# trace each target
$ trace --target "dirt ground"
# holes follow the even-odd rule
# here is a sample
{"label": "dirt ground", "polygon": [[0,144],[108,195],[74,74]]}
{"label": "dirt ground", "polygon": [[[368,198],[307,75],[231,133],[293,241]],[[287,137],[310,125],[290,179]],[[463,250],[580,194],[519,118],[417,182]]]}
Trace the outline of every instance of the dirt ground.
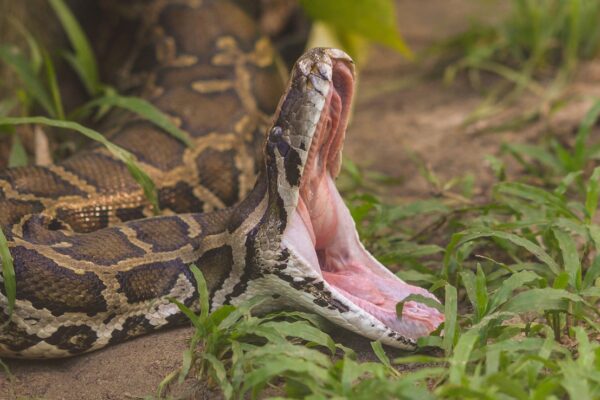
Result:
{"label": "dirt ground", "polygon": [[[438,79],[417,79],[418,68],[393,52],[382,48],[374,48],[368,65],[361,71],[355,113],[347,135],[345,154],[359,165],[401,177],[403,182],[398,189],[399,197],[406,201],[429,198],[431,190],[411,160],[410,153],[418,153],[443,180],[471,172],[475,176],[476,192],[485,194],[492,179],[491,171],[484,165],[484,155],[497,153],[502,142],[525,142],[539,135],[544,126],[543,121],[523,131],[480,134],[461,126],[462,122],[481,101],[481,97],[462,81],[448,88]],[[184,327],[147,336],[94,353],[66,360],[40,361],[6,361],[14,378],[11,384],[4,374],[0,374],[0,399],[137,399],[153,394],[162,378],[179,366],[191,329]],[[468,0],[442,0],[414,1],[398,1],[398,19],[405,38],[413,48],[418,49],[467,28],[470,17],[480,16],[484,7],[489,15],[494,2],[476,2]],[[590,103],[584,96],[600,94],[600,64],[583,65],[572,91],[580,97],[553,117],[554,124],[568,133],[585,112]],[[372,357],[368,341],[342,331],[334,331],[335,338],[356,350],[362,359]],[[216,394],[204,387],[192,398],[216,398]],[[184,391],[181,395],[190,396]]]}

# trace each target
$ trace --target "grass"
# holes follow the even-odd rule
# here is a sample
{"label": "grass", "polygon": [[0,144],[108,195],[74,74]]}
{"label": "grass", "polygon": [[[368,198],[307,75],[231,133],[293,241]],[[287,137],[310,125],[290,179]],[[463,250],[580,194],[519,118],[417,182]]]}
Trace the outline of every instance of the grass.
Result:
{"label": "grass", "polygon": [[[398,180],[364,171],[348,161],[344,163],[344,194],[364,242],[380,261],[390,266],[405,280],[428,288],[442,299],[446,322],[442,330],[420,340],[418,352],[391,359],[378,341],[371,344],[377,362],[359,362],[355,353],[329,337],[330,325],[312,313],[280,312],[258,317],[251,313],[264,300],[260,297],[238,307],[224,306],[210,313],[204,301],[198,314],[178,304],[196,329],[180,368],[165,378],[153,398],[168,398],[175,385],[190,379],[206,382],[229,399],[275,396],[288,398],[525,399],[567,398],[590,399],[600,397],[600,360],[598,300],[600,296],[600,227],[597,216],[600,187],[599,149],[591,134],[600,113],[600,102],[596,102],[578,127],[573,145],[562,144],[552,134],[535,144],[504,144],[502,156],[487,158],[498,179],[486,202],[471,198],[474,177],[467,175],[444,182],[417,157],[415,161],[437,197],[404,205],[388,201],[385,188]],[[505,83],[491,94],[495,97],[529,91],[545,99],[548,94],[539,82],[550,77],[552,89],[562,85],[573,72],[578,61],[596,54],[599,28],[592,24],[599,2],[590,0],[554,1],[514,0],[515,13],[499,26],[474,29],[448,46],[460,52],[448,71],[448,77],[465,70],[476,85],[483,70],[505,77]],[[24,29],[29,53],[6,46],[0,47],[0,59],[13,68],[23,85],[18,92],[0,103],[0,131],[13,137],[11,165],[28,163],[14,127],[20,124],[34,124],[69,129],[101,142],[125,161],[152,198],[152,183],[136,170],[136,159],[82,124],[86,116],[104,114],[108,107],[121,107],[147,118],[188,144],[190,139],[162,113],[140,99],[121,96],[100,81],[95,60],[83,33],[61,0],[50,1],[74,48],[63,56],[78,74],[92,99],[75,110],[64,110],[53,60]],[[0,249],[5,289],[10,302],[14,302],[15,284],[6,241],[0,234]],[[206,299],[206,284],[198,268],[192,267],[202,299]],[[518,176],[508,176],[505,164],[513,160],[523,168]],[[397,34],[396,26],[387,24],[389,29]]]}
{"label": "grass", "polygon": [[[512,0],[507,2],[510,8],[507,16],[497,23],[492,25],[475,22],[468,30],[431,48],[427,54],[437,56],[445,70],[445,80],[451,83],[459,73],[464,72],[473,86],[486,93],[486,99],[465,122],[469,123],[493,114],[503,107],[517,100],[526,92],[539,100],[534,110],[526,110],[521,119],[526,122],[561,105],[563,91],[580,61],[592,59],[598,55],[600,48],[600,29],[597,22],[600,17],[600,0]],[[487,73],[501,78],[496,84],[490,85],[489,79],[483,79]]]}
{"label": "grass", "polygon": [[[278,313],[257,317],[249,313],[261,299],[239,307],[225,306],[210,314],[206,303],[198,316],[181,306],[195,326],[196,332],[184,356],[183,367],[167,378],[156,397],[168,397],[168,382],[198,379],[220,389],[226,399],[257,398],[276,394],[282,398],[345,398],[460,399],[467,398],[498,399],[597,398],[600,394],[600,345],[597,341],[600,327],[597,303],[600,296],[600,227],[595,218],[598,205],[600,169],[591,153],[586,152],[579,158],[581,143],[587,148],[591,128],[597,121],[600,101],[593,105],[579,128],[575,144],[571,147],[544,149],[544,143],[530,147],[558,159],[571,160],[564,165],[581,167],[576,172],[567,167],[542,171],[553,184],[535,185],[524,183],[535,177],[537,158],[521,157],[523,172],[512,179],[500,173],[489,200],[481,203],[458,201],[448,193],[440,199],[401,205],[388,204],[370,189],[374,177],[368,178],[351,163],[345,163],[344,184],[352,190],[364,192],[349,198],[348,204],[362,234],[377,257],[390,265],[405,265],[397,274],[407,280],[431,288],[443,301],[446,320],[442,337],[439,331],[419,341],[420,351],[391,360],[377,341],[371,345],[378,362],[358,362],[353,351],[332,341],[319,317],[302,313]],[[431,243],[431,235],[420,236],[410,226],[422,227],[423,223],[437,227],[436,245]],[[429,172],[424,173],[434,187],[447,186]],[[444,355],[433,357],[427,348],[440,347]],[[199,277],[200,293],[205,293],[203,279]],[[507,152],[499,165],[515,155]]]}

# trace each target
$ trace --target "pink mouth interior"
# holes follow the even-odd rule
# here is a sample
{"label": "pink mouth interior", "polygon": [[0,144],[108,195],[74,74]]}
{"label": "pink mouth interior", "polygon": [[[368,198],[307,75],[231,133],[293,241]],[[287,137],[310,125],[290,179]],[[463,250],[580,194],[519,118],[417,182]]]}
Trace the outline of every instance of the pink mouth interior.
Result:
{"label": "pink mouth interior", "polygon": [[393,330],[413,339],[429,334],[444,320],[444,316],[437,310],[412,301],[404,305],[402,319],[396,316],[396,304],[410,294],[418,294],[432,298],[436,298],[424,289],[407,284],[394,275],[365,250],[359,239],[351,216],[335,186],[334,179],[339,171],[341,153],[353,90],[353,75],[345,62],[335,61],[333,68],[333,88],[329,92],[327,102],[314,135],[302,179],[298,205],[287,231],[296,249],[312,267],[320,271],[325,281],[341,295]]}

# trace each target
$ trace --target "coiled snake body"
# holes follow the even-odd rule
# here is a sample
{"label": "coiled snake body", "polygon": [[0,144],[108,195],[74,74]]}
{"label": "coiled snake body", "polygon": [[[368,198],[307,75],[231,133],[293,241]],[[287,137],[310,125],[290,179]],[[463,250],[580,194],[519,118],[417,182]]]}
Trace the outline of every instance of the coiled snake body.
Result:
{"label": "coiled snake body", "polygon": [[252,20],[230,1],[196,1],[156,1],[136,11],[144,15],[139,44],[126,64],[123,81],[141,83],[137,92],[166,113],[194,139],[188,147],[149,122],[134,118],[114,117],[107,134],[111,141],[132,152],[157,185],[160,207],[166,215],[152,218],[150,205],[124,165],[102,147],[91,148],[55,166],[10,169],[0,173],[0,225],[8,239],[17,279],[16,307],[9,321],[6,294],[0,283],[0,323],[7,323],[0,333],[0,356],[35,358],[62,357],[95,350],[159,328],[183,322],[184,318],[170,297],[196,308],[199,294],[189,266],[196,263],[208,282],[210,307],[239,303],[258,294],[271,296],[266,308],[292,307],[313,310],[345,328],[396,347],[414,348],[416,338],[434,330],[444,318],[434,309],[408,301],[401,320],[395,316],[395,303],[412,292],[431,296],[428,291],[405,284],[377,262],[359,242],[349,214],[332,183],[339,170],[340,155],[353,88],[354,70],[350,58],[339,50],[313,49],[298,60],[269,129],[269,122],[283,88],[269,41],[259,36]]}

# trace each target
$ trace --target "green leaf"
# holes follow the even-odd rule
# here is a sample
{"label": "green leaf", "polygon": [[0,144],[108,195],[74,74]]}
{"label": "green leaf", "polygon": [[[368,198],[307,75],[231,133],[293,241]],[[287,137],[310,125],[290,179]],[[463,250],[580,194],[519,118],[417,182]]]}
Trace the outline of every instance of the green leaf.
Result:
{"label": "green leaf", "polygon": [[592,128],[600,115],[600,99],[592,105],[581,122],[579,129],[576,136],[576,140],[574,148],[574,160],[572,168],[573,171],[583,169],[585,161],[586,143]]}
{"label": "green leaf", "polygon": [[494,191],[505,195],[518,197],[533,202],[538,205],[546,205],[551,207],[563,215],[568,217],[577,218],[577,216],[570,210],[566,206],[563,200],[558,196],[550,192],[540,188],[525,184],[516,182],[503,182],[495,186]]}
{"label": "green leaf", "polygon": [[28,157],[25,149],[22,144],[18,134],[14,133],[12,137],[12,144],[9,156],[8,166],[9,168],[26,166],[28,163]]}
{"label": "green leaf", "polygon": [[8,309],[9,321],[14,309],[16,298],[16,280],[14,266],[12,257],[10,253],[7,240],[0,226],[0,258],[2,265],[2,276],[4,284],[4,287],[8,303]]}
{"label": "green leaf", "polygon": [[582,303],[583,299],[579,296],[568,292],[564,290],[549,288],[535,288],[520,293],[509,300],[501,307],[504,311],[520,313],[523,312],[542,312],[554,310],[566,310],[568,302]]}
{"label": "green leaf", "polygon": [[179,309],[192,323],[196,329],[201,335],[205,334],[204,326],[200,318],[188,307],[175,298],[169,297],[168,296],[168,300],[176,305]]}
{"label": "green leaf", "polygon": [[329,335],[303,321],[292,322],[282,321],[273,321],[261,324],[264,327],[272,328],[284,337],[293,337],[298,338],[321,345],[322,346],[328,348],[331,354],[335,354],[336,350],[335,342],[331,338]]}
{"label": "green leaf", "polygon": [[43,54],[43,58],[46,74],[46,76],[55,112],[58,119],[65,119],[64,111],[60,92],[56,74],[53,62],[49,55],[44,51]]}
{"label": "green leaf", "polygon": [[99,93],[100,85],[97,64],[92,48],[81,27],[63,0],[49,0],[49,2],[60,21],[63,28],[74,50],[74,54],[70,53],[65,55],[66,60],[74,69],[79,76],[88,93],[93,96]]}
{"label": "green leaf", "polygon": [[391,368],[392,368],[390,360],[383,348],[381,342],[377,341],[371,341],[371,346],[375,354],[381,363],[385,365],[386,367]]}
{"label": "green leaf", "polygon": [[506,149],[515,155],[526,156],[530,158],[539,162],[543,165],[550,168],[555,171],[561,171],[561,165],[553,154],[542,147],[538,145],[532,145],[521,143],[508,143],[503,145],[503,149]]}
{"label": "green leaf", "polygon": [[17,49],[6,46],[0,46],[0,59],[9,65],[17,74],[24,86],[26,93],[39,103],[40,106],[51,116],[56,116],[57,114],[54,109],[52,101],[43,83],[38,77],[30,64]]}
{"label": "green leaf", "polygon": [[224,363],[211,354],[207,353],[202,355],[202,358],[209,362],[212,368],[214,378],[217,380],[225,398],[228,399],[232,397],[233,393],[233,387],[227,378],[227,373]]}
{"label": "green leaf", "polygon": [[207,284],[203,274],[199,268],[195,264],[191,264],[189,267],[196,281],[199,296],[200,316],[200,321],[206,321],[210,312],[209,295]]}
{"label": "green leaf", "polygon": [[241,304],[224,318],[219,325],[219,329],[228,329],[234,326],[239,319],[244,315],[249,313],[251,309],[266,301],[269,296],[256,296]]}
{"label": "green leaf", "polygon": [[450,261],[450,257],[457,248],[467,243],[477,239],[491,237],[507,240],[518,246],[527,250],[548,266],[554,274],[558,275],[560,272],[560,268],[556,262],[538,245],[524,238],[511,233],[483,228],[472,228],[453,235],[450,243],[447,248],[446,254],[444,258],[444,265],[448,265]]}
{"label": "green leaf", "polygon": [[411,60],[414,56],[401,37],[396,24],[396,14],[393,0],[369,0],[345,2],[342,7],[338,0],[301,0],[301,4],[306,12],[312,19],[325,21],[340,30],[360,35],[368,39],[388,46],[396,50]]}
{"label": "green leaf", "polygon": [[396,315],[401,321],[402,317],[403,309],[404,305],[408,302],[414,302],[423,304],[427,306],[435,309],[441,312],[444,312],[444,306],[440,304],[437,300],[418,294],[410,294],[401,301],[396,304]]}
{"label": "green leaf", "polygon": [[479,331],[476,329],[472,329],[463,334],[458,341],[451,358],[450,357],[449,381],[453,384],[460,384],[465,373],[470,356],[474,346],[479,336]]}
{"label": "green leaf", "polygon": [[475,322],[478,322],[485,315],[488,304],[488,296],[485,276],[479,262],[477,265],[477,276],[468,270],[460,272],[460,275],[468,297],[475,311]]}
{"label": "green leaf", "polygon": [[596,167],[593,172],[587,184],[586,189],[586,198],[585,202],[586,218],[586,222],[589,223],[593,220],[598,207],[599,191],[600,167]]}
{"label": "green leaf", "polygon": [[576,244],[572,237],[562,229],[558,228],[553,228],[552,230],[560,248],[562,255],[565,270],[569,275],[569,284],[574,288],[580,291],[581,287],[582,271]]}
{"label": "green leaf", "polygon": [[126,150],[112,143],[97,131],[85,127],[77,123],[69,121],[52,120],[44,117],[0,117],[0,125],[12,125],[37,124],[72,130],[80,133],[89,138],[102,144],[116,157],[123,161],[134,179],[141,186],[148,201],[153,205],[155,212],[159,211],[157,196],[155,186],[151,179],[138,165],[135,156]]}
{"label": "green leaf", "polygon": [[194,351],[191,347],[190,349],[186,349],[183,354],[183,359],[182,363],[181,372],[179,376],[179,382],[182,383],[188,375],[192,365],[192,363],[194,359]]}
{"label": "green leaf", "polygon": [[600,256],[596,256],[593,261],[591,267],[586,271],[585,276],[583,280],[582,286],[584,289],[593,286],[596,280],[600,275]]}
{"label": "green leaf", "polygon": [[457,329],[457,292],[455,287],[449,284],[445,284],[445,306],[444,311],[445,317],[444,330],[443,347],[446,355],[450,355],[454,346],[454,342]]}
{"label": "green leaf", "polygon": [[149,102],[141,98],[123,96],[112,94],[95,99],[84,105],[80,111],[83,112],[88,109],[100,106],[116,106],[130,111],[148,120],[163,129],[174,137],[185,143],[188,147],[192,145],[192,139],[190,135],[176,126],[168,116]]}

